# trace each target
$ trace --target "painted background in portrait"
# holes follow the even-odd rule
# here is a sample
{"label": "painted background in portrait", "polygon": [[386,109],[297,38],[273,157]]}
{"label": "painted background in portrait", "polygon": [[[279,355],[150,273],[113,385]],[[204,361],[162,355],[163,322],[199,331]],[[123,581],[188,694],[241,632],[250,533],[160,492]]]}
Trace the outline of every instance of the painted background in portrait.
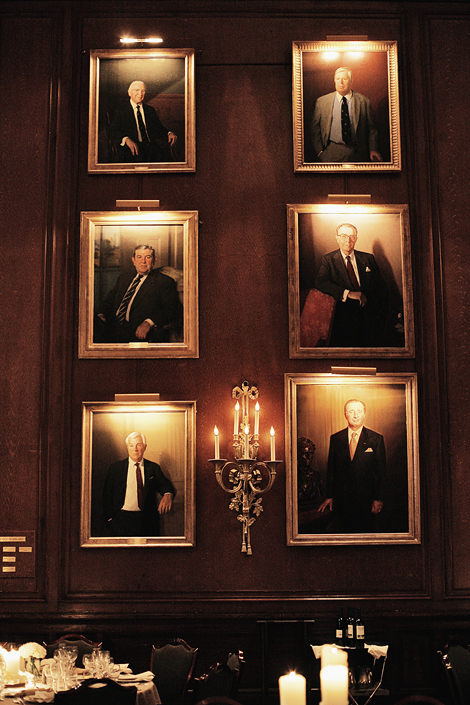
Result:
{"label": "painted background in portrait", "polygon": [[377,516],[377,533],[403,533],[409,531],[408,508],[408,474],[406,408],[406,385],[337,385],[333,383],[321,385],[298,385],[296,390],[297,398],[297,438],[304,436],[310,439],[316,446],[313,467],[326,479],[330,435],[347,427],[344,411],[344,404],[350,399],[358,399],[366,404],[365,426],[383,435],[385,444],[387,465],[383,511]]}
{"label": "painted background in portrait", "polygon": [[304,162],[309,163],[316,161],[312,146],[311,135],[311,123],[316,100],[321,96],[335,91],[334,74],[337,68],[344,66],[351,68],[353,81],[352,86],[353,90],[364,95],[370,99],[379,138],[379,151],[384,162],[390,162],[391,154],[388,77],[388,57],[386,51],[369,51],[365,52],[353,51],[342,52],[304,51],[302,55],[303,120],[304,130]]}
{"label": "painted background in portrait", "polygon": [[92,477],[91,500],[91,536],[105,536],[102,508],[104,480],[110,465],[127,457],[126,437],[136,430],[146,435],[147,447],[144,457],[148,460],[158,463],[166,477],[173,483],[176,493],[171,512],[160,516],[160,536],[180,536],[184,535],[185,471],[187,466],[186,439],[186,417],[183,411],[160,411],[156,413],[140,413],[135,411],[119,413],[94,412],[92,432]]}

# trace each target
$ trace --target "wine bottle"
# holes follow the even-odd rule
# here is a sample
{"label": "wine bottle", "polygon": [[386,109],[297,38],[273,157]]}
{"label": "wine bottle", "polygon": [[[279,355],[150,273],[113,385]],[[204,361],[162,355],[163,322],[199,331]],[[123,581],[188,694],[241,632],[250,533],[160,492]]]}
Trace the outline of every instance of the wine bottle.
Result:
{"label": "wine bottle", "polygon": [[336,624],[335,643],[339,646],[344,646],[344,612],[341,606],[339,613]]}
{"label": "wine bottle", "polygon": [[365,630],[364,625],[361,618],[361,612],[360,608],[357,608],[356,613],[356,620],[355,624],[356,630],[356,648],[364,648],[365,636]]}
{"label": "wine bottle", "polygon": [[355,628],[354,609],[349,607],[348,606],[347,629],[347,647],[355,647]]}

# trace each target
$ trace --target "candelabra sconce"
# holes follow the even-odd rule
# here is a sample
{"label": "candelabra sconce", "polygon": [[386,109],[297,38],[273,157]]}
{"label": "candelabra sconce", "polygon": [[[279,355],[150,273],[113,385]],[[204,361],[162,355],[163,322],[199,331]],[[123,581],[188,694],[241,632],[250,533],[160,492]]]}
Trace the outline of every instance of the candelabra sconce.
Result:
{"label": "candelabra sconce", "polygon": [[209,461],[214,465],[217,482],[224,491],[232,495],[228,509],[239,512],[237,519],[242,523],[242,543],[241,552],[252,556],[250,529],[263,510],[261,496],[270,490],[275,480],[277,466],[283,461],[275,459],[275,435],[273,427],[270,433],[270,449],[271,459],[267,461],[257,461],[259,446],[259,415],[260,407],[257,401],[255,406],[254,433],[250,434],[249,402],[258,398],[259,394],[257,387],[251,387],[246,381],[239,387],[232,389],[232,397],[236,398],[234,422],[233,445],[235,460],[221,459],[219,451],[219,433],[216,426],[214,430],[215,438],[215,458]]}

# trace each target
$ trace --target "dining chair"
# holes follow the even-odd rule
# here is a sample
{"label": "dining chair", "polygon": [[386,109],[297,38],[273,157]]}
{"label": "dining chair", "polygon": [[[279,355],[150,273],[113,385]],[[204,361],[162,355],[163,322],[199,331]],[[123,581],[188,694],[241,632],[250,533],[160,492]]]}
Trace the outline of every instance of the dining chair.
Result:
{"label": "dining chair", "polygon": [[470,701],[470,651],[459,644],[447,646],[444,651],[438,652],[445,670],[446,675],[451,697],[454,705],[467,705]]}
{"label": "dining chair", "polygon": [[71,690],[56,692],[54,699],[54,705],[135,705],[137,697],[137,688],[134,686],[124,686],[108,678],[101,679],[87,679]]}
{"label": "dining chair", "polygon": [[228,660],[224,663],[217,663],[211,666],[208,673],[194,679],[193,684],[193,703],[197,703],[210,697],[221,696],[232,698],[236,697],[242,668],[244,664],[243,651],[229,653]]}
{"label": "dining chair", "polygon": [[61,645],[77,645],[78,653],[76,664],[77,667],[82,668],[83,666],[82,658],[84,654],[92,652],[95,648],[101,648],[102,644],[91,641],[83,635],[73,633],[71,634],[67,634],[60,637],[55,641],[50,644],[43,643],[46,650],[46,658],[52,658],[56,649]]}
{"label": "dining chair", "polygon": [[152,646],[150,670],[155,674],[154,682],[159,694],[162,705],[183,705],[196,660],[198,648],[192,648],[182,639],[176,638],[161,647]]}

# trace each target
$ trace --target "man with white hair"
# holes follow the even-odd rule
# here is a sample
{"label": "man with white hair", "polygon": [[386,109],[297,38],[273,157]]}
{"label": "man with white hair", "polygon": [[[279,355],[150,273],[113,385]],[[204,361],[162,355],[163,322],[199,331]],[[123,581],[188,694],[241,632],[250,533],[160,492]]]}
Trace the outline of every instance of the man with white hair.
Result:
{"label": "man with white hair", "polygon": [[125,104],[117,108],[109,128],[110,139],[116,149],[117,161],[126,163],[135,162],[164,162],[173,160],[170,148],[178,141],[175,133],[163,126],[154,108],[144,103],[146,92],[146,84],[142,81],[136,80],[131,83],[128,89],[129,101]]}
{"label": "man with white hair", "polygon": [[[144,434],[134,431],[126,439],[128,457],[111,465],[106,476],[103,494],[103,508],[109,534],[113,536],[160,536],[159,515],[170,511],[176,492],[172,483],[166,478],[158,464],[143,458],[148,444]],[[157,506],[157,493],[162,497]]]}
{"label": "man with white hair", "polygon": [[326,162],[368,162],[383,161],[378,149],[378,133],[376,128],[370,99],[363,95],[352,90],[352,70],[348,67],[337,67],[334,77],[335,91],[319,97],[316,102],[311,126],[313,147],[315,154],[315,161]]}

